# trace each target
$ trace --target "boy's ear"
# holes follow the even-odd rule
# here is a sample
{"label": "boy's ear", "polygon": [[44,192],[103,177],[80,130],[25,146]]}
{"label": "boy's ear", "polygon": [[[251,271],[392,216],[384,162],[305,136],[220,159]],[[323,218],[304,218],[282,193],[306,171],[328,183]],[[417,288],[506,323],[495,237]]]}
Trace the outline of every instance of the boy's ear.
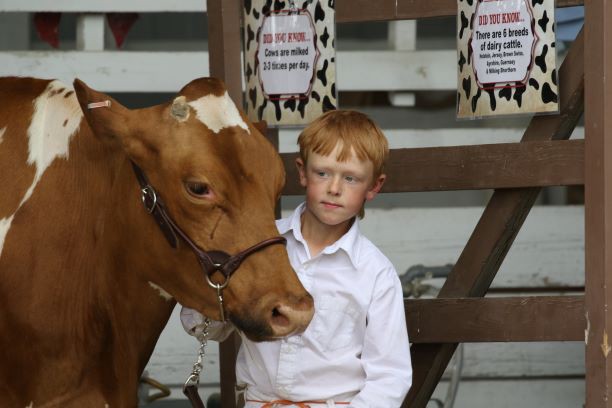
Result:
{"label": "boy's ear", "polygon": [[306,170],[305,165],[303,161],[299,156],[295,161],[296,167],[298,171],[299,176],[299,180],[302,187],[306,187],[307,183],[306,176]]}
{"label": "boy's ear", "polygon": [[371,188],[366,193],[366,201],[372,200],[380,191],[382,188],[386,179],[386,174],[382,174],[378,176],[378,177],[374,182]]}

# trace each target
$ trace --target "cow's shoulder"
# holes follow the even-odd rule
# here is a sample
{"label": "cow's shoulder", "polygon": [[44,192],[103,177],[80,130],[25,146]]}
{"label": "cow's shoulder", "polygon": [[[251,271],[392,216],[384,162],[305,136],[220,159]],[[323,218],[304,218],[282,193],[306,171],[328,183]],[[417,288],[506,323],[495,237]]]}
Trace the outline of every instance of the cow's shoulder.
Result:
{"label": "cow's shoulder", "polygon": [[58,157],[67,157],[69,139],[78,131],[82,114],[72,88],[59,81],[16,77],[0,78],[0,152],[0,179],[4,193],[0,198],[0,220],[9,218],[28,200],[35,186],[52,162]]}

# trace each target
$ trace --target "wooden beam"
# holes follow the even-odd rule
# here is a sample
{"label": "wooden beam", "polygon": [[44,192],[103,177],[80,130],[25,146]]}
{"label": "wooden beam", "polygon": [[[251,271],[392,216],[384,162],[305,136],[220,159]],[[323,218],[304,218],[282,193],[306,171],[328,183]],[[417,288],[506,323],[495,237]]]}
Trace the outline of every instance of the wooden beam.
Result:
{"label": "wooden beam", "polygon": [[[242,107],[243,103],[241,63],[241,28],[242,6],[240,0],[207,0],[206,4],[208,12],[208,20],[216,24],[209,24],[209,57],[210,75],[224,80],[230,96],[238,107]],[[220,357],[221,406],[229,408],[236,408],[236,397],[235,388],[236,382],[235,371],[236,357],[241,343],[238,334],[234,334],[219,345]]]}
{"label": "wooden beam", "polygon": [[493,144],[472,146],[408,149],[398,149],[391,152],[389,163],[389,174],[384,191],[429,191],[507,188],[538,186],[573,185],[584,184],[584,140],[573,141],[550,141],[522,143]]}
{"label": "wooden beam", "polygon": [[[456,16],[457,12],[457,4],[456,0],[379,0],[375,1],[369,0],[336,0],[336,21],[341,23],[350,22],[382,21],[449,16]],[[582,5],[584,0],[559,0],[555,3],[557,7],[565,7]]]}
{"label": "wooden beam", "polygon": [[[439,294],[441,298],[473,297],[484,296],[541,189],[533,188],[499,190],[495,191],[473,233]],[[583,111],[584,81],[584,41],[582,31],[572,45],[559,72],[560,82],[560,114],[534,117],[525,132],[522,141],[538,141],[568,139]],[[446,367],[456,348],[457,343],[435,344],[415,344],[412,348],[414,374],[412,387],[402,407],[421,408],[426,406]]]}
{"label": "wooden beam", "polygon": [[584,296],[533,296],[527,297],[463,298],[439,299],[405,299],[405,308],[410,340],[413,343],[453,343],[476,342],[518,342],[584,340],[584,331],[586,324],[584,313]]}
{"label": "wooden beam", "polygon": [[[522,143],[513,143],[443,147],[393,149],[386,167],[387,179],[382,192],[442,191],[529,187],[536,186],[581,185],[584,181],[584,140],[573,140],[571,141],[549,141]],[[300,195],[304,193],[300,185],[295,163],[296,153],[282,154],[287,174],[287,183],[283,195]]]}
{"label": "wooden beam", "polygon": [[590,408],[612,407],[612,355],[610,355],[612,339],[612,310],[610,306],[612,298],[612,138],[612,101],[612,43],[610,39],[612,35],[612,0],[591,0],[585,9],[585,44],[589,44],[585,52],[585,160],[585,261],[586,273],[585,282],[586,310],[588,326],[588,336],[586,340],[586,406]]}
{"label": "wooden beam", "polygon": [[241,50],[241,31],[242,9],[240,0],[207,0],[208,18],[210,22],[208,35],[210,76],[217,77],[224,80],[230,96],[239,108],[243,105]]}

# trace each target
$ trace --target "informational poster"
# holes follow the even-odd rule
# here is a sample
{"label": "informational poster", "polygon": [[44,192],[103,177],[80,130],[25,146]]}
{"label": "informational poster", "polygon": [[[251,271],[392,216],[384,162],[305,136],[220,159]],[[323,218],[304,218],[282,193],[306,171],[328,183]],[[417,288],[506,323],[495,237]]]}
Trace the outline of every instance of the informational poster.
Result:
{"label": "informational poster", "polygon": [[554,0],[533,1],[529,0],[476,0],[472,2],[465,0],[458,0],[458,81],[457,118],[475,118],[487,116],[532,113],[553,113],[559,111],[554,24]]}
{"label": "informational poster", "polygon": [[245,23],[244,27],[246,96],[246,110],[250,119],[254,121],[265,120],[271,126],[307,124],[326,111],[336,109],[337,103],[336,91],[335,44],[335,16],[334,3],[324,0],[279,1],[261,0],[244,1]]}

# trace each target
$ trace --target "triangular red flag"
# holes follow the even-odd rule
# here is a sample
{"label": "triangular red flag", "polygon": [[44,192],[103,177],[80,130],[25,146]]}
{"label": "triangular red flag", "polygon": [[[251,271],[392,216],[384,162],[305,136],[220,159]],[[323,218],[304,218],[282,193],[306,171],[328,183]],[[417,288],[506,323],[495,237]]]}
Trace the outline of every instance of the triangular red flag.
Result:
{"label": "triangular red flag", "polygon": [[135,22],[139,17],[139,13],[107,13],[106,16],[109,26],[113,34],[117,47],[120,49],[124,41],[125,37]]}
{"label": "triangular red flag", "polygon": [[36,12],[34,15],[34,22],[36,30],[40,39],[46,42],[55,48],[59,48],[59,41],[58,28],[61,17],[61,13],[55,12]]}

